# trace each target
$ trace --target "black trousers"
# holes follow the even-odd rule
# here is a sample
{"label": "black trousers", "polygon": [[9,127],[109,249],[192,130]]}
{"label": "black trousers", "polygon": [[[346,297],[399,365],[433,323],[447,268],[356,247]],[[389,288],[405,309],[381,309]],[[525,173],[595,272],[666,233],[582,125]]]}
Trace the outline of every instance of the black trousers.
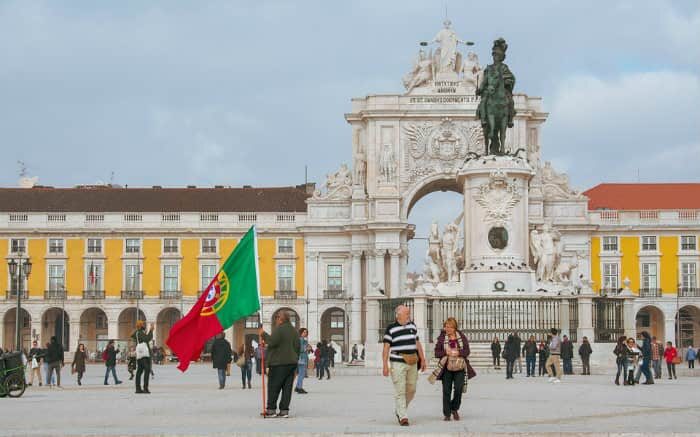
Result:
{"label": "black trousers", "polygon": [[582,361],[582,365],[583,369],[582,374],[585,375],[590,375],[590,356],[585,356],[587,357],[581,356]]}
{"label": "black trousers", "polygon": [[539,356],[538,367],[539,370],[538,371],[539,376],[542,376],[547,374],[546,369],[546,358]]}
{"label": "black trousers", "polygon": [[515,361],[515,359],[508,359],[507,357],[506,362],[506,378],[509,379],[513,377],[513,373]]}
{"label": "black trousers", "polygon": [[493,363],[494,367],[500,367],[500,356],[498,355],[493,355]]}
{"label": "black trousers", "polygon": [[672,363],[668,363],[667,361],[667,366],[669,377],[670,380],[672,378],[670,377],[676,378],[676,365]]}
{"label": "black trousers", "polygon": [[292,395],[292,388],[297,364],[290,364],[286,365],[270,366],[269,371],[268,393],[267,408],[268,412],[276,412],[278,405],[278,401],[281,392],[281,398],[279,402],[279,411],[282,413],[288,413]]}
{"label": "black trousers", "polygon": [[139,391],[142,389],[141,380],[142,375],[143,377],[143,390],[149,390],[149,381],[151,373],[151,362],[150,357],[144,357],[137,360],[137,364],[136,379],[135,383],[136,385],[136,390]]}
{"label": "black trousers", "polygon": [[461,400],[466,379],[466,374],[464,370],[460,371],[450,371],[445,369],[442,377],[443,395],[442,400],[444,416],[450,416],[451,412],[458,411],[461,405]]}

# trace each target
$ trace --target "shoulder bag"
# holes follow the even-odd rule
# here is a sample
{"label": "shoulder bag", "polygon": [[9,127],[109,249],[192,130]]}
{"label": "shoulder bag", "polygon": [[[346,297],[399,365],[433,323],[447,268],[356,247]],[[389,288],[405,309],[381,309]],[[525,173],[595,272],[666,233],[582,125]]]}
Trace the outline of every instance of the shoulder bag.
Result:
{"label": "shoulder bag", "polygon": [[139,342],[139,331],[137,331],[136,336],[137,343],[136,350],[136,356],[137,360],[143,358],[150,357],[150,352],[148,348],[148,345],[144,342]]}

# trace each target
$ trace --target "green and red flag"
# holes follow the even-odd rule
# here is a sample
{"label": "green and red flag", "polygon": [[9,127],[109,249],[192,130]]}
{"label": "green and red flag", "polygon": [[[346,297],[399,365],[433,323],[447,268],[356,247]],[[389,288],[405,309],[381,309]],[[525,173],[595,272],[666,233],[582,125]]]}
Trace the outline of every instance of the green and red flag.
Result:
{"label": "green and red flag", "polygon": [[210,338],[230,327],[237,321],[256,313],[260,309],[259,288],[259,278],[256,231],[254,225],[240,241],[221,268],[186,316],[172,326],[166,343],[179,360],[178,368],[183,372],[189,367],[190,361],[198,359],[205,344]]}

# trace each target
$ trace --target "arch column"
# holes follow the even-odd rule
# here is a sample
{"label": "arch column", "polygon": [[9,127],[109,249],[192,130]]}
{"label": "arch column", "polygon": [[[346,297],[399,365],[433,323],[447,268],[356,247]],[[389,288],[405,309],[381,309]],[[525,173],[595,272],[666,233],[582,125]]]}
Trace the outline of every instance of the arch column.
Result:
{"label": "arch column", "polygon": [[384,290],[385,295],[388,296],[389,294],[387,289],[386,291],[385,274],[385,261],[384,256],[387,250],[381,249],[376,249],[373,254],[375,267],[374,275],[376,276],[372,279],[378,283],[377,288]]}
{"label": "arch column", "polygon": [[399,264],[401,253],[401,249],[389,251],[390,257],[390,292],[386,294],[391,297],[398,297],[400,294],[400,264]]}
{"label": "arch column", "polygon": [[676,323],[675,308],[673,314],[669,314],[666,312],[664,312],[664,328],[665,342],[670,341],[676,346],[677,341],[676,334],[677,334],[676,329]]}
{"label": "arch column", "polygon": [[[80,338],[80,315],[69,314],[69,351],[73,351],[77,350],[77,346],[79,342]],[[71,359],[72,361],[72,354]]]}
{"label": "arch column", "polygon": [[350,344],[357,344],[361,343],[362,334],[361,330],[362,316],[361,308],[362,310],[361,265],[361,261],[362,251],[352,251],[351,274],[351,294],[352,300],[351,304],[350,325],[350,336],[349,340]]}

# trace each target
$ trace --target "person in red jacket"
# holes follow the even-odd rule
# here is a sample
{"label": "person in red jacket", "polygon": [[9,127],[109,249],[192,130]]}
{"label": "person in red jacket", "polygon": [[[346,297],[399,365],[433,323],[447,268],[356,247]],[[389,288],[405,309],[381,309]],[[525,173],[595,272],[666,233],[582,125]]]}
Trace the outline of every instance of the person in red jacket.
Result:
{"label": "person in red jacket", "polygon": [[673,347],[672,342],[668,341],[664,354],[665,359],[667,366],[669,377],[669,379],[677,379],[676,374],[676,365],[673,360],[678,356],[677,351],[675,347]]}

